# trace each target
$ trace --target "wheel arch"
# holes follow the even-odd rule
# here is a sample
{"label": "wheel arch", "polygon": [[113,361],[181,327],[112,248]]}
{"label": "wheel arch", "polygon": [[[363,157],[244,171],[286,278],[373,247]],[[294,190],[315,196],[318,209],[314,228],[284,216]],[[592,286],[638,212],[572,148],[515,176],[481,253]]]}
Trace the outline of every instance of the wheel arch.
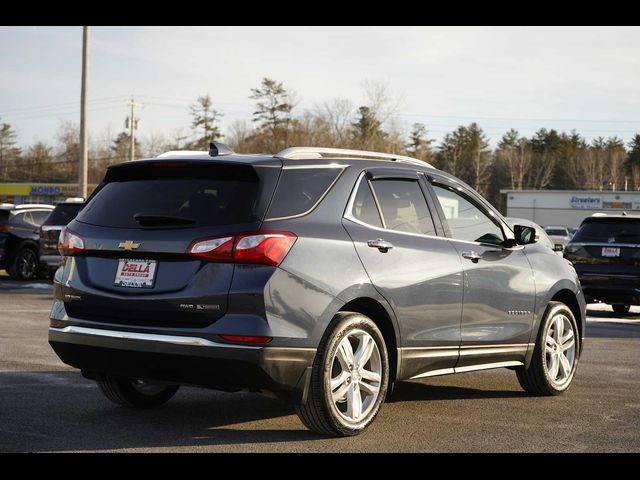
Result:
{"label": "wheel arch", "polygon": [[368,317],[377,325],[381,332],[386,343],[389,360],[390,383],[394,382],[397,377],[398,371],[398,354],[399,334],[389,311],[387,306],[383,305],[380,301],[370,297],[359,297],[353,299],[346,303],[340,308],[339,312],[352,312],[359,313]]}

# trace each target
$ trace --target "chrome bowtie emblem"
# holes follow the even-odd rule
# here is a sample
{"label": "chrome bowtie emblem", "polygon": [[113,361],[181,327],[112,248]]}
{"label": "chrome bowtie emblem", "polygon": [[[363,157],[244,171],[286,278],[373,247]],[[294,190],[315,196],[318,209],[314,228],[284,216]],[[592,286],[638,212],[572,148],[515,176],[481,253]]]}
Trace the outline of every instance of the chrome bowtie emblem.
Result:
{"label": "chrome bowtie emblem", "polygon": [[124,242],[121,242],[117,247],[125,250],[132,250],[137,249],[140,245],[141,244],[128,240]]}

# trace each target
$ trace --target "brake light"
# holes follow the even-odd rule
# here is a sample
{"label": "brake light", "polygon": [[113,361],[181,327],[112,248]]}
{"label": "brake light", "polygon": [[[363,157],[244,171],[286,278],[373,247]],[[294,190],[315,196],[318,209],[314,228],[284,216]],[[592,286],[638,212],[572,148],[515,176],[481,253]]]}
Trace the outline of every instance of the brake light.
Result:
{"label": "brake light", "polygon": [[41,239],[44,239],[44,232],[42,227],[41,225],[38,229],[38,234]]}
{"label": "brake light", "polygon": [[249,264],[259,264],[277,266],[282,262],[297,239],[296,235],[290,232],[272,231],[265,231],[241,234],[233,237],[225,237],[196,240],[187,248],[187,253],[208,261],[231,262]]}
{"label": "brake light", "polygon": [[271,337],[263,336],[255,336],[233,335],[221,335],[222,338],[230,342],[243,343],[265,344],[270,342],[272,339]]}
{"label": "brake light", "polygon": [[8,224],[3,224],[5,225],[0,225],[0,233],[8,233],[12,231],[13,229],[13,227],[12,226]]}
{"label": "brake light", "polygon": [[83,253],[85,250],[84,240],[78,235],[65,227],[60,233],[58,244],[58,250],[61,256],[74,256]]}

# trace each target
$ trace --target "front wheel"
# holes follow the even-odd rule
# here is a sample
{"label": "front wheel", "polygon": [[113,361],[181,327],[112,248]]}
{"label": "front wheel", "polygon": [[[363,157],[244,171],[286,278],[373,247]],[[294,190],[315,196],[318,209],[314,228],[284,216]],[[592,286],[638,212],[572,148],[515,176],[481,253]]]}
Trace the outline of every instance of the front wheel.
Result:
{"label": "front wheel", "polygon": [[322,339],[313,364],[308,397],[305,404],[296,407],[298,415],[305,426],[318,433],[333,436],[349,436],[361,433],[369,426],[379,411],[386,395],[389,376],[389,367],[388,356],[383,336],[374,322],[369,318],[358,313],[342,312],[335,316]]}
{"label": "front wheel", "polygon": [[140,379],[136,379],[125,377],[107,375],[104,379],[97,381],[98,385],[103,394],[111,401],[120,405],[131,407],[146,408],[151,408],[159,406],[165,403],[173,397],[179,388],[178,384],[169,386],[152,384]]}
{"label": "front wheel", "polygon": [[576,321],[570,309],[564,304],[560,302],[550,302],[541,324],[532,359],[528,368],[521,367],[516,370],[517,377],[524,390],[531,394],[551,396],[560,394],[568,389],[575,374],[580,353],[580,339]]}

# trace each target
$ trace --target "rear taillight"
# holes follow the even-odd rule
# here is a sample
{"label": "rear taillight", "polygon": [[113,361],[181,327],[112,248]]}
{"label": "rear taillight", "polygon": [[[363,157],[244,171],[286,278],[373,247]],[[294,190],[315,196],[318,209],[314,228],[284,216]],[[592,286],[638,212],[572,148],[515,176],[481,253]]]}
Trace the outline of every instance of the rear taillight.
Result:
{"label": "rear taillight", "polygon": [[40,238],[40,239],[44,239],[44,231],[41,225],[38,229],[38,234]]}
{"label": "rear taillight", "polygon": [[231,236],[227,237],[198,240],[192,243],[186,252],[208,261],[232,262],[233,258],[233,249],[234,237]]}
{"label": "rear taillight", "polygon": [[60,233],[58,244],[58,250],[61,256],[72,256],[80,254],[85,251],[85,247],[83,239],[78,235],[65,227]]}
{"label": "rear taillight", "polygon": [[198,240],[192,243],[188,249],[187,253],[209,261],[229,262],[278,266],[283,260],[297,239],[296,235],[290,232],[274,231],[243,233],[233,237],[224,237]]}
{"label": "rear taillight", "polygon": [[12,231],[13,229],[13,227],[12,226],[8,224],[3,224],[5,225],[0,225],[0,233],[8,233]]}

